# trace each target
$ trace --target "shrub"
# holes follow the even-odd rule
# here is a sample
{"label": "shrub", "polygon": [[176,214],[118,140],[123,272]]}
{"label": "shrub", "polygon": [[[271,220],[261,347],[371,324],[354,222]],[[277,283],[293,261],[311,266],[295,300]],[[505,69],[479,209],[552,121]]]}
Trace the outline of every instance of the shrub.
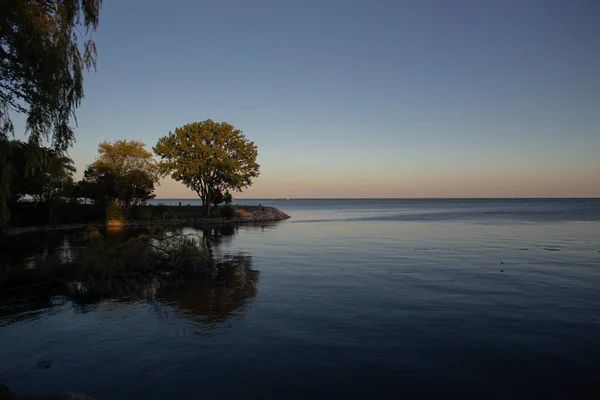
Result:
{"label": "shrub", "polygon": [[101,232],[95,227],[88,227],[84,233],[83,238],[85,243],[90,243],[98,241],[103,239]]}
{"label": "shrub", "polygon": [[207,271],[211,265],[210,251],[196,238],[181,234],[163,235],[154,236],[143,234],[121,243],[111,243],[107,240],[103,240],[99,232],[91,230],[86,235],[84,246],[76,249],[74,257],[73,268],[69,273],[70,277],[81,281],[100,282],[115,276],[140,277],[145,274],[163,273],[167,272],[178,273],[189,271]]}
{"label": "shrub", "polygon": [[220,208],[220,216],[225,217],[223,218],[229,219],[233,218],[236,214],[235,208],[233,206],[229,205],[225,205]]}
{"label": "shrub", "polygon": [[123,207],[118,204],[115,202],[111,202],[106,208],[106,219],[109,220],[115,220],[124,221],[125,219],[125,213]]}
{"label": "shrub", "polygon": [[148,206],[142,205],[144,206],[136,206],[130,207],[127,211],[126,215],[128,220],[144,221],[156,219],[158,211],[152,206]]}
{"label": "shrub", "polygon": [[157,216],[160,218],[164,217],[167,211],[167,207],[162,203],[161,203],[156,206],[156,208]]}

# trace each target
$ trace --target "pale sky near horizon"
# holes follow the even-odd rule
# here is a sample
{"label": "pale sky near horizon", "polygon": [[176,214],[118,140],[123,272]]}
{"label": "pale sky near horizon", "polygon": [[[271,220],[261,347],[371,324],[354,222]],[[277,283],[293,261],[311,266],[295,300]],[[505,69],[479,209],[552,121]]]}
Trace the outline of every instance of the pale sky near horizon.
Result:
{"label": "pale sky near horizon", "polygon": [[[396,0],[212,1],[104,0],[96,41],[98,48],[97,72],[85,75],[86,98],[78,112],[77,144],[70,151],[81,176],[86,164],[93,162],[100,140],[141,139],[150,150],[159,138],[180,125],[209,118],[234,124],[258,145],[261,176],[239,197],[600,197],[600,2],[592,0]],[[157,190],[158,197],[197,197],[181,184],[166,179]]]}

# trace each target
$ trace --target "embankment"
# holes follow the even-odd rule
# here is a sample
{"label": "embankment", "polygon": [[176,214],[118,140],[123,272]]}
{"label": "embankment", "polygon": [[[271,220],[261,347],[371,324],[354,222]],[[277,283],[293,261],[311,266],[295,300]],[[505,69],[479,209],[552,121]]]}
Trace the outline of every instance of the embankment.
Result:
{"label": "embankment", "polygon": [[146,226],[146,225],[163,226],[167,226],[193,224],[196,226],[209,226],[231,224],[277,221],[288,219],[291,217],[275,207],[263,206],[249,206],[239,205],[233,207],[235,211],[234,215],[229,218],[219,216],[207,218],[203,216],[203,211],[201,207],[197,206],[176,206],[168,207],[167,212],[160,218],[144,220],[110,220],[103,222],[93,222],[77,224],[67,224],[51,226],[47,225],[13,228],[9,228],[2,232],[5,236],[44,231],[59,231],[79,229],[83,229],[91,226],[100,227],[104,226],[111,227]]}

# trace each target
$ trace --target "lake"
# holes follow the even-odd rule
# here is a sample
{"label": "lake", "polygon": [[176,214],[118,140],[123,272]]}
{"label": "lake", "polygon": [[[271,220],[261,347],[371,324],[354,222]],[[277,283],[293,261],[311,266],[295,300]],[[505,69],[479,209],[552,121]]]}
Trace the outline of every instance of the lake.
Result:
{"label": "lake", "polygon": [[[232,263],[229,272],[213,282],[192,279],[177,287],[146,287],[122,296],[106,296],[83,301],[44,289],[4,293],[0,309],[0,382],[23,394],[45,395],[63,391],[81,392],[99,399],[388,398],[404,397],[569,398],[600,396],[600,199],[417,200],[370,199],[326,200],[288,200],[260,199],[239,202],[275,206],[292,216],[290,220],[260,225],[246,225],[206,233],[188,226],[186,233],[214,235],[214,257]],[[41,252],[66,252],[77,232],[4,238],[3,252],[21,260]],[[154,200],[168,204],[197,204],[196,200]]]}

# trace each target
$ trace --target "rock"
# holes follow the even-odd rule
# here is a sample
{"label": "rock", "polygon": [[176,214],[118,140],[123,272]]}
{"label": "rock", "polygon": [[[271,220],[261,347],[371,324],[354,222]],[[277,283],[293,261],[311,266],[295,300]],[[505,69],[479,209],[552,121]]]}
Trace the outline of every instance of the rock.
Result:
{"label": "rock", "polygon": [[4,385],[0,385],[0,400],[16,400],[16,397],[14,393],[8,387]]}
{"label": "rock", "polygon": [[41,369],[48,369],[52,367],[52,362],[50,361],[44,360],[37,362],[37,367]]}
{"label": "rock", "polygon": [[235,222],[251,222],[274,221],[283,220],[291,217],[278,209],[274,207],[264,206],[238,206],[236,209],[236,214],[233,220]]}
{"label": "rock", "polygon": [[61,393],[57,394],[46,399],[48,400],[96,400],[92,397],[88,396],[82,394],[74,393]]}
{"label": "rock", "polygon": [[96,400],[92,397],[88,396],[82,394],[65,392],[46,397],[34,396],[18,396],[13,393],[6,385],[0,385],[0,400]]}

